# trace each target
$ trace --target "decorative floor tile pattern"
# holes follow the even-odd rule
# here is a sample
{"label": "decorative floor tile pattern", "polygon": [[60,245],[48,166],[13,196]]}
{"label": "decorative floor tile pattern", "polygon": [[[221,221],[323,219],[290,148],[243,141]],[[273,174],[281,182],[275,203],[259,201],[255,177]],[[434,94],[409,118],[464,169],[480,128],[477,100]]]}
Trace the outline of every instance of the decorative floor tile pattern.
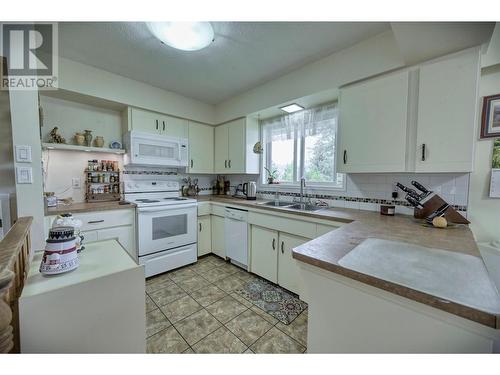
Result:
{"label": "decorative floor tile pattern", "polygon": [[307,304],[282,288],[262,279],[257,279],[246,282],[244,286],[240,289],[235,291],[251,302],[256,306],[276,318],[284,324],[289,324],[307,308]]}
{"label": "decorative floor tile pattern", "polygon": [[256,306],[236,292],[249,282],[262,279],[235,266],[214,255],[201,257],[196,264],[162,274],[146,280],[147,341],[147,353],[302,353],[306,352],[307,330],[307,310],[303,311],[289,324],[285,324]]}

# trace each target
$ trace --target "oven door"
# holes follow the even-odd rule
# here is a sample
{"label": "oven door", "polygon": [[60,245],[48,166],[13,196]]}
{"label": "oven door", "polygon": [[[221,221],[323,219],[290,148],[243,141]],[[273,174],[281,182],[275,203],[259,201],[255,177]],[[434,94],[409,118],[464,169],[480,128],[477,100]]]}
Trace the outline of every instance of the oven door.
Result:
{"label": "oven door", "polygon": [[196,243],[196,230],[197,214],[196,203],[191,204],[173,205],[168,206],[137,208],[137,213],[138,255],[141,256],[189,244]]}

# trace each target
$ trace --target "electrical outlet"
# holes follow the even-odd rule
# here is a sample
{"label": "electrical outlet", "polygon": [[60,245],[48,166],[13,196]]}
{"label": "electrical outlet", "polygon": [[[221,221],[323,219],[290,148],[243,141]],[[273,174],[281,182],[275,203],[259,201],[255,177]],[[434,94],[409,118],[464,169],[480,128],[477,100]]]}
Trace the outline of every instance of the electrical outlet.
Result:
{"label": "electrical outlet", "polygon": [[80,178],[76,177],[74,178],[72,178],[72,187],[75,189],[80,189],[81,187],[81,182]]}

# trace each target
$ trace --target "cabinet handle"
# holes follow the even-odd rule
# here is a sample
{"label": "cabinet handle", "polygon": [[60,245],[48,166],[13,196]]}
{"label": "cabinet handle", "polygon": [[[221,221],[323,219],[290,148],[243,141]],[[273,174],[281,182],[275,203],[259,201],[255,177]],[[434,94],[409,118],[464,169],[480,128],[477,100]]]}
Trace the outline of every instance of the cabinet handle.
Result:
{"label": "cabinet handle", "polygon": [[157,119],[156,121],[156,130],[160,129],[159,128],[159,123]]}
{"label": "cabinet handle", "polygon": [[281,244],[281,251],[283,255],[284,253],[284,241],[282,241]]}
{"label": "cabinet handle", "polygon": [[229,160],[228,163],[228,167],[231,168],[231,160]]}
{"label": "cabinet handle", "polygon": [[276,246],[275,248],[276,242],[275,244],[276,240],[277,239],[273,238],[272,245],[273,250],[275,250]]}
{"label": "cabinet handle", "polygon": [[166,125],[165,126],[165,121],[163,121],[163,131],[165,131]]}
{"label": "cabinet handle", "polygon": [[94,224],[104,222],[103,218],[102,220],[100,220],[88,221],[88,224]]}
{"label": "cabinet handle", "polygon": [[200,221],[199,226],[199,230],[201,233],[202,229],[202,224]]}
{"label": "cabinet handle", "polygon": [[343,163],[346,164],[347,162],[347,150],[344,150],[343,155]]}
{"label": "cabinet handle", "polygon": [[425,161],[426,159],[426,145],[424,142],[422,145],[422,150],[421,161]]}
{"label": "cabinet handle", "polygon": [[227,160],[225,160],[225,168],[227,168]]}
{"label": "cabinet handle", "polygon": [[193,167],[193,159],[191,159],[191,164],[190,165],[192,169]]}

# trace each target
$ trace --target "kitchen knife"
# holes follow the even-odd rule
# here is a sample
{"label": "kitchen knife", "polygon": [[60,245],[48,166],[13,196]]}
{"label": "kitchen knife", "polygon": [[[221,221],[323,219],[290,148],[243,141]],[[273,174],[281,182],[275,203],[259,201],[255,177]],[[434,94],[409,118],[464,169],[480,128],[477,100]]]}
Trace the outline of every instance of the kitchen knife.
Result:
{"label": "kitchen knife", "polygon": [[405,192],[410,196],[416,200],[418,201],[420,199],[420,195],[413,189],[407,187],[398,182],[397,184],[396,182],[396,186]]}
{"label": "kitchen knife", "polygon": [[410,204],[416,208],[424,207],[416,200],[416,199],[409,195],[408,194],[405,198]]}
{"label": "kitchen knife", "polygon": [[422,192],[427,194],[431,192],[418,182],[416,181],[411,181],[411,184],[415,187]]}

